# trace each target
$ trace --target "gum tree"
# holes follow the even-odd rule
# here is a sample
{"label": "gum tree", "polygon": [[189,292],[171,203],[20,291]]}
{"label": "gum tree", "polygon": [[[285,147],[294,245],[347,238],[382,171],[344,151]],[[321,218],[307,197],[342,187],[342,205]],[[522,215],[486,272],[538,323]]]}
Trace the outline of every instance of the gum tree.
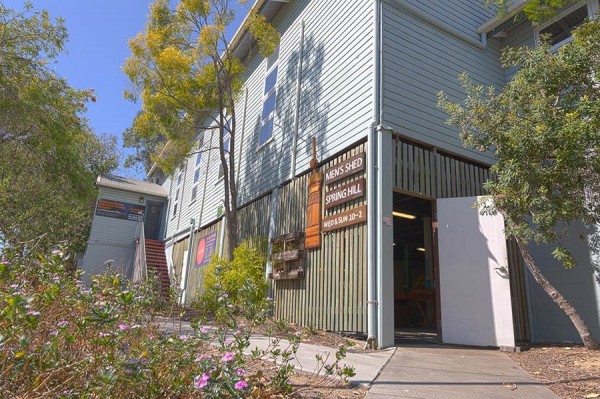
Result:
{"label": "gum tree", "polygon": [[92,90],[75,90],[49,66],[63,50],[68,34],[61,19],[53,19],[47,11],[35,10],[30,2],[26,2],[22,11],[11,10],[0,3],[0,238],[9,246],[30,247],[36,243],[42,247],[56,244],[64,239],[70,241],[78,251],[83,250],[89,229],[96,191],[94,186],[96,174],[105,173],[118,166],[118,159],[115,150],[116,138],[108,136],[97,137],[82,116],[87,102],[94,99]]}
{"label": "gum tree", "polygon": [[[129,132],[133,137],[132,141],[154,143],[154,149],[150,157],[167,173],[171,173],[193,152],[211,150],[207,147],[194,148],[193,137],[202,131],[217,131],[219,139],[218,147],[223,174],[225,215],[227,219],[227,234],[231,257],[238,240],[237,196],[238,192],[235,169],[237,130],[236,102],[242,85],[241,76],[244,70],[243,64],[235,55],[228,41],[227,28],[234,20],[235,10],[247,1],[211,0],[182,0],[175,3],[167,0],[157,0],[152,5],[145,29],[129,42],[131,53],[124,66],[124,70],[133,84],[133,90],[125,94],[131,99],[141,99],[142,111],[137,115]],[[279,40],[279,34],[258,13],[252,13],[246,23],[249,31],[255,38],[260,52],[267,57],[273,52]],[[228,150],[224,145],[228,134],[229,138]]]}
{"label": "gum tree", "polygon": [[574,257],[561,243],[576,222],[591,226],[600,224],[600,159],[597,155],[600,147],[600,24],[597,20],[584,24],[574,32],[574,41],[555,52],[548,52],[548,44],[530,48],[504,49],[502,59],[504,67],[515,66],[519,68],[510,82],[500,90],[475,85],[466,74],[461,76],[462,86],[466,93],[466,99],[461,103],[450,100],[444,93],[440,93],[439,104],[450,116],[448,123],[459,128],[464,145],[481,150],[494,152],[497,162],[490,168],[498,179],[488,182],[486,188],[494,198],[493,206],[487,208],[486,212],[500,212],[505,218],[507,236],[514,237],[527,265],[535,280],[570,319],[587,348],[599,348],[585,323],[576,310],[548,280],[539,269],[528,248],[528,243],[554,243],[553,256],[567,268],[575,267]]}

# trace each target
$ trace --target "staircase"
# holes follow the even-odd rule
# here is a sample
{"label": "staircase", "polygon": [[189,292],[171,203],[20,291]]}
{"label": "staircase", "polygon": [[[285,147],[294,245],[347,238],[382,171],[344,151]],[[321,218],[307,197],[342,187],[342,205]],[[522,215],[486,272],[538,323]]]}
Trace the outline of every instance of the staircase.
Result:
{"label": "staircase", "polygon": [[160,296],[168,300],[169,295],[170,281],[168,272],[167,261],[165,256],[164,243],[161,241],[145,239],[146,265],[148,272],[148,276],[154,276],[157,280],[158,287]]}

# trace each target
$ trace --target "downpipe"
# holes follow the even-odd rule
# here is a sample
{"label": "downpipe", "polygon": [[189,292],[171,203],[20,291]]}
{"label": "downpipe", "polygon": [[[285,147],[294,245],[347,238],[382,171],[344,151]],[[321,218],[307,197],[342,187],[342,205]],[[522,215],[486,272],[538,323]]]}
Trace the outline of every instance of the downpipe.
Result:
{"label": "downpipe", "polygon": [[377,147],[377,134],[381,118],[381,48],[381,0],[373,0],[373,11],[375,15],[373,29],[375,33],[374,37],[373,72],[374,79],[373,100],[373,113],[372,122],[368,132],[367,151],[368,178],[367,193],[368,212],[367,223],[368,234],[367,253],[368,260],[367,265],[367,327],[368,337],[365,346],[373,349],[377,348],[377,322],[378,318],[377,285],[377,221],[376,217],[377,205],[377,178],[378,174]]}

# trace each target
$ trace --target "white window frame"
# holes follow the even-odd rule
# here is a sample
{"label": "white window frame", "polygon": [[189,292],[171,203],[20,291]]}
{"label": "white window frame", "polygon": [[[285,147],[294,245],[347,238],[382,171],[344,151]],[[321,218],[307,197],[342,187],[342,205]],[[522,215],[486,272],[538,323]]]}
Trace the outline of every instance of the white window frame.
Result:
{"label": "white window frame", "polygon": [[[189,206],[191,206],[195,203],[197,199],[198,189],[202,175],[201,168],[203,164],[204,158],[202,151],[202,149],[204,142],[204,135],[205,134],[201,133],[198,139],[197,144],[197,151],[196,158],[194,161],[194,173],[192,181],[192,191],[190,192],[190,196],[191,200],[190,201]],[[198,179],[199,180],[195,181],[196,174],[198,174]],[[194,198],[194,191],[196,191],[196,195]]]}
{"label": "white window frame", "polygon": [[[579,8],[587,4],[588,18],[591,20],[596,18],[596,12],[598,12],[599,6],[599,0],[585,0],[572,5],[555,17],[545,22],[534,28],[534,36],[536,45],[540,45],[541,40],[540,36],[540,32],[549,26],[560,20]],[[573,40],[573,36],[572,35],[560,42],[550,47],[548,51],[553,52],[557,50],[557,49]]]}
{"label": "white window frame", "polygon": [[[229,154],[231,146],[231,133],[229,129],[225,127],[224,128],[223,144],[224,143],[229,140],[229,144],[227,150],[224,149],[224,153],[227,163],[229,160]],[[215,184],[216,185],[220,183],[220,182],[224,180],[224,174],[221,176],[219,176],[221,172],[222,168],[222,163],[219,156],[219,163],[218,161],[219,166],[217,174],[217,180]],[[231,117],[227,117],[225,125],[228,126],[231,120]]]}
{"label": "white window frame", "polygon": [[184,175],[183,170],[180,170],[177,175],[175,182],[176,191],[175,192],[175,198],[173,202],[173,207],[171,211],[171,220],[172,220],[177,216],[177,212],[180,211],[178,205],[181,201],[181,197],[183,196],[183,193],[180,193],[180,188],[182,183],[184,179]]}
{"label": "white window frame", "polygon": [[[277,102],[277,86],[280,71],[278,70],[279,62],[279,45],[267,60],[266,65],[266,70],[264,82],[266,86],[267,79],[271,73],[277,68],[277,75],[272,88],[267,92],[263,94],[261,113],[261,121],[258,133],[258,145],[257,152],[272,142],[274,137],[275,121]],[[263,120],[264,106],[270,95],[275,95],[275,103],[272,111]],[[270,122],[271,120],[273,124],[270,137],[262,143],[260,142],[262,130],[265,125]]]}

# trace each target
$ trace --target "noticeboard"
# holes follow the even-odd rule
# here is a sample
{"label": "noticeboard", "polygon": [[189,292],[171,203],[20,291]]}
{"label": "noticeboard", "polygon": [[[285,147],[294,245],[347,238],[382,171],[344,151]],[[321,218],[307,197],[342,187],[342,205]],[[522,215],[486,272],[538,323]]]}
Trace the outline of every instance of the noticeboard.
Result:
{"label": "noticeboard", "polygon": [[146,206],[105,199],[100,199],[98,202],[95,215],[101,216],[138,222],[143,221],[145,209]]}
{"label": "noticeboard", "polygon": [[217,233],[218,232],[214,231],[200,238],[198,242],[196,254],[195,266],[198,267],[204,266],[208,264],[216,250],[217,238]]}

